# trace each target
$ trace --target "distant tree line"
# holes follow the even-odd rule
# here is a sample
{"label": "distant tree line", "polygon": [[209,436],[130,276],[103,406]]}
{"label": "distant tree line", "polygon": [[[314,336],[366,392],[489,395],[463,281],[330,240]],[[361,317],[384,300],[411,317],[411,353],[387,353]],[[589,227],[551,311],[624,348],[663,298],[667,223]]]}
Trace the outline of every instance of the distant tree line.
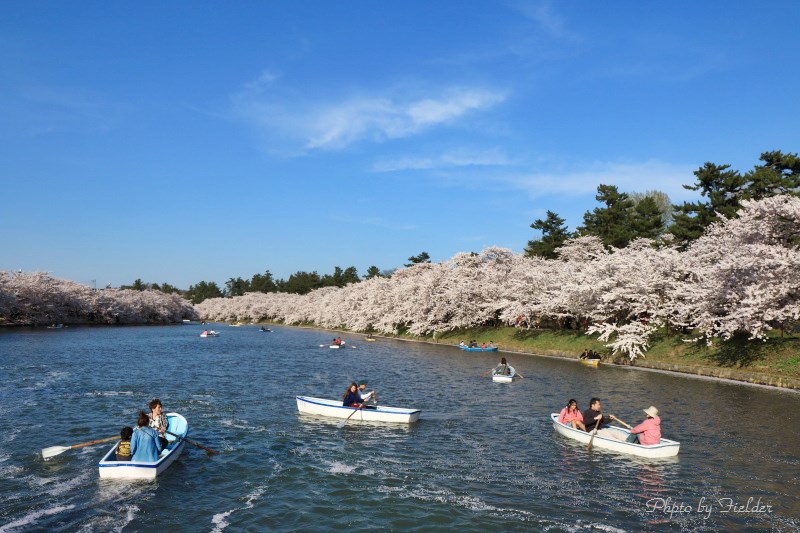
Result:
{"label": "distant tree line", "polygon": [[621,193],[616,186],[600,184],[595,199],[603,205],[583,214],[583,224],[572,233],[558,214],[548,209],[545,219],[537,219],[530,227],[542,233],[541,237],[528,242],[524,255],[532,257],[556,258],[558,249],[569,239],[584,236],[597,236],[606,247],[623,248],[636,239],[660,239],[670,242],[683,250],[703,235],[708,227],[724,218],[733,218],[742,207],[744,200],[759,200],[779,195],[800,195],[800,159],[796,153],[785,154],[780,151],[763,152],[759,159],[761,163],[745,173],[730,169],[730,165],[720,165],[708,162],[695,171],[696,182],[692,185],[684,185],[685,189],[699,192],[702,198],[698,201],[672,205],[667,194],[655,190],[642,193]]}

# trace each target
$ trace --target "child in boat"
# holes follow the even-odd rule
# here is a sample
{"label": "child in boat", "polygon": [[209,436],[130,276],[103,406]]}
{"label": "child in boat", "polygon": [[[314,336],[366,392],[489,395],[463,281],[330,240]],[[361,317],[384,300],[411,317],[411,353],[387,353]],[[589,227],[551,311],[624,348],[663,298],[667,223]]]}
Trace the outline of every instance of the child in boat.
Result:
{"label": "child in boat", "polygon": [[121,439],[117,447],[116,454],[116,461],[130,461],[131,459],[130,443],[133,432],[133,428],[126,426],[121,429],[120,434]]}
{"label": "child in boat", "polygon": [[561,411],[558,418],[558,422],[565,425],[571,425],[572,428],[579,428],[586,432],[586,428],[583,422],[583,417],[581,412],[578,408],[577,403],[575,399],[570,399],[565,407]]}
{"label": "child in boat", "polygon": [[661,435],[660,424],[661,421],[658,415],[658,408],[651,406],[643,411],[648,415],[642,423],[630,429],[630,434],[625,441],[646,445],[660,444]]}

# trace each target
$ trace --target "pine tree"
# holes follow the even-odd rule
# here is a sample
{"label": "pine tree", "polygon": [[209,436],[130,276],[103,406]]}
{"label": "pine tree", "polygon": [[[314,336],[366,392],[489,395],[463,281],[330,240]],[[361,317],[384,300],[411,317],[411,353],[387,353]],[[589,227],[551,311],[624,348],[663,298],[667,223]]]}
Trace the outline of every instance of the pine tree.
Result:
{"label": "pine tree", "polygon": [[571,236],[565,223],[565,220],[552,211],[548,210],[545,220],[537,219],[534,223],[530,225],[531,228],[542,232],[541,238],[537,240],[530,240],[525,250],[525,255],[529,257],[538,256],[553,259],[557,257],[555,250],[559,248]]}

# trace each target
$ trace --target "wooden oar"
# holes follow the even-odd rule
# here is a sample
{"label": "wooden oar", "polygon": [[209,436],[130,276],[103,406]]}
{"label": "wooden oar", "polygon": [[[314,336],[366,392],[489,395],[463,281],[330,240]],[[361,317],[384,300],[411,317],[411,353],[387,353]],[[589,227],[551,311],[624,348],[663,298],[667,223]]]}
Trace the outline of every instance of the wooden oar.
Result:
{"label": "wooden oar", "polygon": [[596,435],[599,425],[602,420],[602,416],[600,419],[598,419],[594,429],[591,436],[590,440],[588,444],[588,450],[591,451],[594,437]]}
{"label": "wooden oar", "polygon": [[185,441],[197,447],[206,451],[209,456],[212,456],[219,453],[219,452],[204,446],[183,436],[174,433],[169,431],[164,432],[167,433]]}
{"label": "wooden oar", "polygon": [[362,403],[357,409],[353,410],[347,418],[339,422],[338,426],[339,428],[343,428],[348,420],[358,411],[364,408],[365,403]]}
{"label": "wooden oar", "polygon": [[623,421],[615,416],[614,415],[613,419],[627,427],[629,429],[633,428],[632,427],[632,426]]}
{"label": "wooden oar", "polygon": [[120,439],[119,435],[112,437],[96,440],[78,444],[69,446],[55,446],[42,449],[42,457],[46,460],[71,449],[89,446]]}

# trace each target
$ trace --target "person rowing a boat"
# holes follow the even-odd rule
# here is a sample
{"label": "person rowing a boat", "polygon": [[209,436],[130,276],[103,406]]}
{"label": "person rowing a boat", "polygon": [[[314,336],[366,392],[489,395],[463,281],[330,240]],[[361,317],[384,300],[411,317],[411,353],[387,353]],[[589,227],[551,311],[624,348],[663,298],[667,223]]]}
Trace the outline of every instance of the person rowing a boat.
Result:
{"label": "person rowing a boat", "polygon": [[[376,392],[374,390],[370,391],[366,391],[367,384],[365,380],[360,380],[358,384],[359,395],[366,408],[376,408],[378,403],[377,396]],[[375,405],[365,405],[371,400],[375,401]]]}
{"label": "person rowing a boat", "polygon": [[566,407],[561,410],[558,418],[558,422],[565,425],[569,425],[573,428],[579,428],[584,431],[586,431],[586,427],[583,422],[583,415],[579,409],[575,399],[570,399]]}
{"label": "person rowing a boat", "polygon": [[346,392],[344,393],[342,402],[344,407],[355,407],[359,408],[363,407],[363,401],[358,391],[358,385],[354,382],[349,385],[349,386]]}
{"label": "person rowing a boat", "polygon": [[597,434],[604,437],[612,438],[618,440],[623,440],[622,435],[617,431],[605,427],[610,424],[611,420],[618,420],[613,414],[603,415],[601,411],[601,403],[600,399],[595,397],[590,399],[590,408],[582,413],[584,426],[586,431],[590,432],[597,428]]}
{"label": "person rowing a boat", "polygon": [[495,375],[499,375],[506,376],[510,374],[510,370],[505,357],[502,357],[500,363],[493,369],[492,373]]}
{"label": "person rowing a boat", "polygon": [[155,462],[163,448],[156,430],[148,426],[150,418],[144,411],[140,411],[137,420],[137,427],[131,439],[130,444],[131,461],[136,462]]}

